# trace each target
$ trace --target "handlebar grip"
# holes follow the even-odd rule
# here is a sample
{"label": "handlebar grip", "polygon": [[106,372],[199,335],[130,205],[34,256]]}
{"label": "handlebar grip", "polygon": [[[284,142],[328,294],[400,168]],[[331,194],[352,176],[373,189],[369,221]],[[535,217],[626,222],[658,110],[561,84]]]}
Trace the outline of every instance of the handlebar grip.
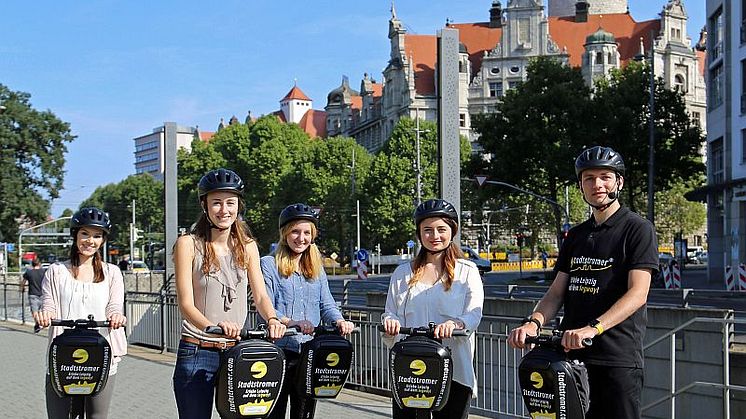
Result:
{"label": "handlebar grip", "polygon": [[586,338],[582,340],[582,343],[584,347],[588,347],[592,346],[593,342],[592,338]]}
{"label": "handlebar grip", "polygon": [[218,326],[207,326],[204,331],[207,333],[214,334],[223,334],[223,331],[222,327]]}
{"label": "handlebar grip", "polygon": [[[427,336],[432,337],[431,330],[427,327],[418,327],[414,328],[410,327],[400,327],[399,334],[408,335],[414,335]],[[466,336],[470,333],[468,329],[454,329],[452,332],[452,336]],[[385,327],[382,325],[378,325],[378,330],[385,333]]]}
{"label": "handlebar grip", "polygon": [[51,319],[51,326],[73,327],[84,328],[102,328],[110,326],[110,320],[101,321],[97,321],[89,319],[79,319],[75,320],[69,319]]}

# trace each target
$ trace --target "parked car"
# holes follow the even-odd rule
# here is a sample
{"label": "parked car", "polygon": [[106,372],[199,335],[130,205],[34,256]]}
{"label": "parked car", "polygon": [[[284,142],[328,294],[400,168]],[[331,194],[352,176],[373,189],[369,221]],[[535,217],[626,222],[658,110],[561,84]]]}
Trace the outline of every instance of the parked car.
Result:
{"label": "parked car", "polygon": [[131,264],[131,269],[129,269],[133,272],[141,272],[139,273],[145,272],[149,272],[150,270],[146,263],[143,261],[132,261]]}
{"label": "parked car", "polygon": [[481,275],[482,274],[492,271],[492,265],[490,260],[483,258],[475,251],[471,247],[462,246],[462,250],[465,257],[475,263]]}
{"label": "parked car", "polygon": [[693,263],[702,264],[707,264],[708,262],[708,252],[706,251],[700,251],[694,256],[693,261]]}

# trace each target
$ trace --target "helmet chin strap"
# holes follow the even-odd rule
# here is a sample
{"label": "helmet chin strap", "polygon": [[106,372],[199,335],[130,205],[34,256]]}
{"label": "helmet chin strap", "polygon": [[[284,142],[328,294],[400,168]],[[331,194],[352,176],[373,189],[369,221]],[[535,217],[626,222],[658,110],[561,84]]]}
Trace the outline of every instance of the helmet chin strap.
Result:
{"label": "helmet chin strap", "polygon": [[204,204],[202,204],[203,213],[205,214],[209,225],[211,229],[215,229],[221,232],[223,232],[230,229],[232,227],[230,226],[225,228],[221,228],[214,224],[206,210]]}

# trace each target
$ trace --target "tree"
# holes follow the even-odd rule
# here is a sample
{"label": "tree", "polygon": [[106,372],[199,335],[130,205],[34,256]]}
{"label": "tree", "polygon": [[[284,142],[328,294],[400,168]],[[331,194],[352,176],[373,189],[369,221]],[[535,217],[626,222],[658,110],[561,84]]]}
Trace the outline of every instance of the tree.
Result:
{"label": "tree", "polygon": [[113,226],[109,239],[111,244],[127,249],[129,245],[129,226],[132,220],[131,205],[132,200],[136,200],[135,211],[135,217],[138,228],[151,235],[148,239],[159,238],[164,231],[163,226],[163,183],[146,174],[130,176],[118,183],[114,183],[98,187],[81,205],[81,207],[94,206],[99,208],[108,213]]}
{"label": "tree", "polygon": [[[632,210],[645,209],[647,200],[648,159],[649,151],[649,87],[650,67],[633,61],[622,69],[613,71],[610,79],[599,81],[593,100],[595,112],[596,137],[593,144],[602,144],[612,147],[624,157],[627,172],[625,178],[625,202]],[[655,80],[655,162],[654,189],[656,193],[666,191],[679,182],[689,183],[703,178],[705,167],[699,151],[704,140],[700,128],[689,117],[681,92],[666,89],[661,78]]]}
{"label": "tree", "polygon": [[[395,127],[390,138],[375,158],[371,166],[367,182],[363,185],[366,195],[361,197],[361,212],[365,214],[362,221],[370,237],[369,244],[380,243],[384,252],[393,252],[397,249],[402,248],[407,241],[415,238],[415,228],[412,216],[415,208],[416,194],[416,178],[415,169],[416,155],[415,122],[407,118],[401,118]],[[420,137],[420,157],[422,172],[422,200],[435,197],[437,193],[438,176],[437,149],[437,126],[431,121],[420,122],[422,133]],[[461,157],[462,167],[471,159],[471,147],[467,139],[461,137]]]}
{"label": "tree", "polygon": [[[477,115],[474,119],[474,129],[479,135],[479,143],[491,157],[486,161],[479,155],[470,167],[474,174],[480,173],[488,175],[492,178],[521,187],[557,202],[560,194],[564,196],[564,186],[575,184],[576,179],[573,167],[574,158],[589,135],[588,115],[592,115],[590,92],[578,68],[571,68],[550,57],[543,57],[532,60],[527,69],[527,80],[508,91],[494,113]],[[526,195],[516,195],[516,191],[506,189],[494,193],[504,205],[511,207],[528,201],[547,212],[536,215],[535,228],[554,228],[558,235],[563,221],[563,212],[558,208],[540,203]]]}
{"label": "tree", "polygon": [[58,197],[60,190],[63,186],[66,145],[76,138],[71,133],[69,124],[58,119],[50,110],[38,111],[31,106],[29,93],[13,91],[0,83],[0,102],[6,109],[0,115],[0,171],[2,175],[0,182],[0,235],[7,240],[18,235],[18,219],[35,224],[44,221],[49,213],[50,206],[49,201]]}
{"label": "tree", "polygon": [[659,243],[672,243],[675,236],[680,235],[684,237],[695,233],[701,230],[706,223],[706,208],[703,203],[687,201],[684,194],[700,183],[695,183],[688,185],[683,182],[679,181],[666,190],[656,194],[656,229],[659,236]]}
{"label": "tree", "polygon": [[73,214],[74,216],[74,211],[72,209],[68,208],[65,208],[61,214],[61,217],[71,217]]}

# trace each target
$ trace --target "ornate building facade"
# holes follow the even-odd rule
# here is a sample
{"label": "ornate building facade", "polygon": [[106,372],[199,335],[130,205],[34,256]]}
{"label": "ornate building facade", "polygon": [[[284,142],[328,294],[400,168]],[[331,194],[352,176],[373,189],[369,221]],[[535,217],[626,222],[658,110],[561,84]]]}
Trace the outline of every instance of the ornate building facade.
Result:
{"label": "ornate building facade", "polygon": [[[580,66],[589,85],[643,53],[649,57],[651,45],[654,51],[656,76],[663,78],[668,88],[681,90],[684,94],[689,113],[705,128],[706,93],[704,76],[704,52],[692,48],[687,32],[688,17],[682,0],[667,0],[658,19],[638,22],[629,14],[626,0],[599,0],[593,1],[549,0],[548,16],[541,0],[509,0],[504,9],[500,1],[493,1],[488,11],[489,21],[474,23],[449,23],[448,27],[459,30],[459,113],[461,134],[475,141],[471,128],[471,115],[492,111],[505,93],[526,78],[526,69],[531,59],[541,56],[554,56],[569,65]],[[351,89],[347,78],[328,95],[326,110],[326,130],[328,134],[352,136],[370,151],[375,152],[386,142],[400,117],[435,120],[437,115],[436,77],[437,39],[435,35],[408,35],[392,4],[388,35],[390,43],[390,58],[384,70],[382,83],[378,83],[366,74],[358,91]]]}

